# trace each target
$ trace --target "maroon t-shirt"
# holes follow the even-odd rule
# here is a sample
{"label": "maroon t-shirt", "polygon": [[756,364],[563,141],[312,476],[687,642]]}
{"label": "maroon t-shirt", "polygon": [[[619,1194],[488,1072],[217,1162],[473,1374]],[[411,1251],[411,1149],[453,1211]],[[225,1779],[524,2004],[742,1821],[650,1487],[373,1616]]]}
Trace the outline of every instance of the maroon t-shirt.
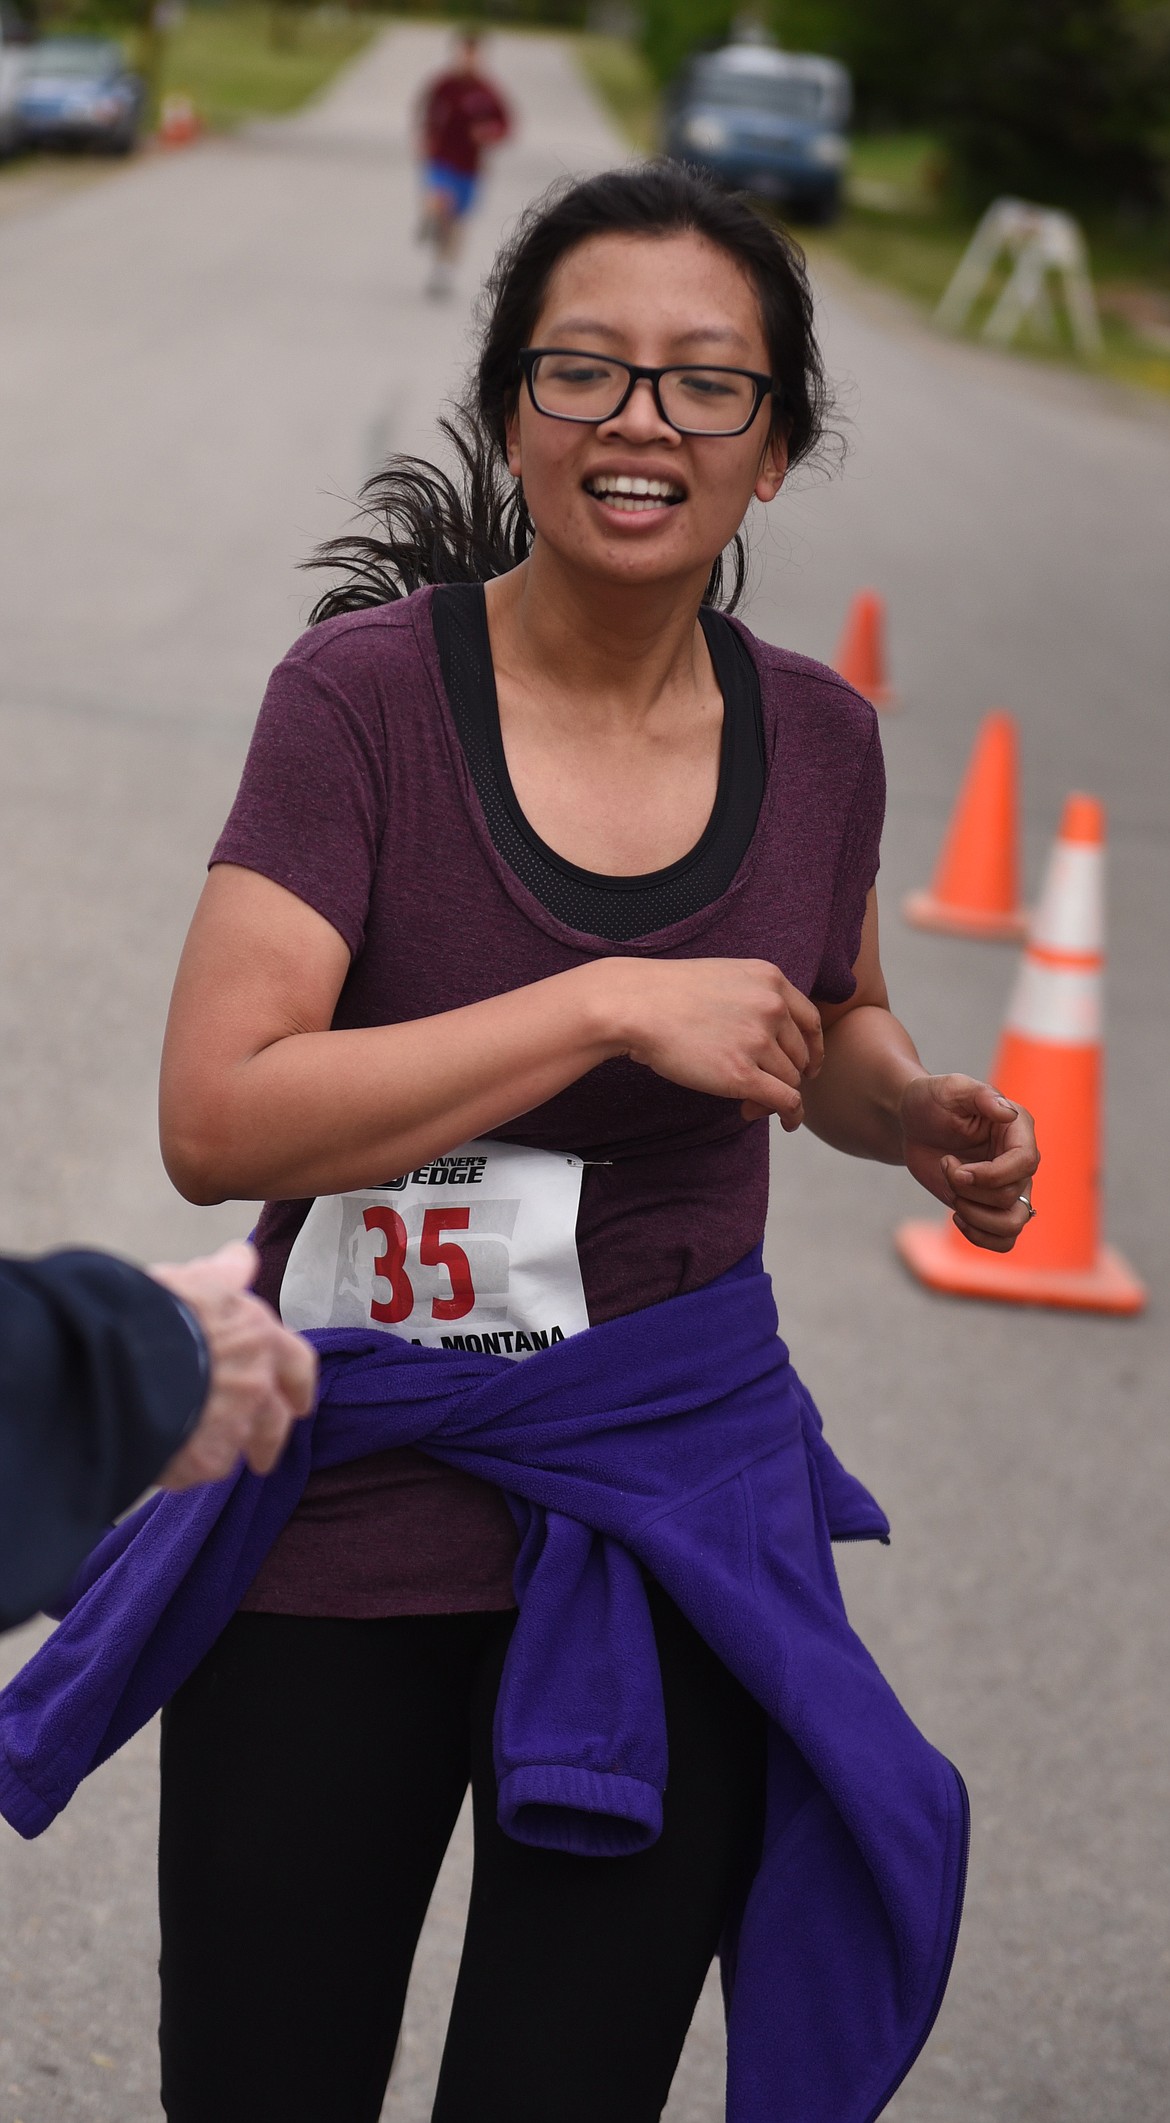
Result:
{"label": "maroon t-shirt", "polygon": [[[312,906],[340,932],[353,957],[333,1018],[335,1029],[410,1021],[510,991],[600,956],[747,957],[770,960],[815,1001],[838,1002],[851,995],[866,898],[875,877],[885,794],[874,710],[830,669],[742,634],[759,674],[768,762],[763,800],[753,840],[729,888],[706,909],[621,947],[571,929],[544,908],[503,861],[493,844],[446,701],[429,608],[430,589],[403,601],[329,621],[303,635],[271,677],[231,816],[211,858],[262,872]],[[601,1064],[541,1107],[494,1131],[497,1138],[577,1154],[586,1161],[576,1233],[590,1321],[618,1316],[709,1283],[762,1239],[768,1192],[768,1124],[744,1122],[737,1103],[688,1090],[625,1058]],[[316,1474],[243,1604],[267,1611],[364,1617],[510,1607],[514,1527],[499,1491],[404,1448]],[[276,1305],[289,1252],[310,1204],[267,1202],[259,1222],[260,1291]]]}
{"label": "maroon t-shirt", "polygon": [[423,121],[426,157],[462,175],[475,176],[479,170],[485,140],[479,136],[479,128],[491,127],[495,140],[501,140],[509,130],[509,114],[502,100],[490,83],[479,75],[456,71],[438,78],[427,93]]}

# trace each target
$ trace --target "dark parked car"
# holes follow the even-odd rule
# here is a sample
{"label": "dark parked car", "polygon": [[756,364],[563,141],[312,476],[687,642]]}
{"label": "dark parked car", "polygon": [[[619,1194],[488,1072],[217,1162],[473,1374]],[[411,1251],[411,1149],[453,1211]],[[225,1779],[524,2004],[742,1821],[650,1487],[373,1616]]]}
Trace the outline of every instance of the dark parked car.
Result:
{"label": "dark parked car", "polygon": [[0,160],[18,150],[20,143],[20,132],[17,113],[18,92],[27,48],[32,36],[30,26],[7,0],[0,0]]}
{"label": "dark parked car", "polygon": [[796,218],[828,222],[838,210],[848,150],[846,131],[851,109],[851,81],[846,69],[831,59],[782,51],[765,45],[744,42],[694,56],[682,68],[667,96],[664,147],[671,157],[702,166],[721,181],[773,200]]}
{"label": "dark parked car", "polygon": [[22,142],[28,145],[86,145],[126,154],[136,145],[143,117],[144,87],[140,78],[127,67],[120,46],[108,38],[46,38],[25,53],[17,94],[17,121]]}

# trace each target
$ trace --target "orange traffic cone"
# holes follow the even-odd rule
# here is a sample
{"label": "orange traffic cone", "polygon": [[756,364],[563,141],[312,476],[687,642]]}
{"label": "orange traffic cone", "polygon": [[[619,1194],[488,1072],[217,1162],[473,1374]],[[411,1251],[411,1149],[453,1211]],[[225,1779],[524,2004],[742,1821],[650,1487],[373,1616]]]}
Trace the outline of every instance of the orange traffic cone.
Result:
{"label": "orange traffic cone", "polygon": [[1043,1161],[1031,1191],[1036,1214],[1007,1255],[972,1247],[951,1223],[908,1222],[895,1233],[898,1249],[915,1274],[932,1288],[956,1294],[1114,1313],[1136,1313],[1145,1303],[1145,1290],[1121,1257],[1099,1241],[1099,1199],[1101,1063],[1100,989],[1103,960],[1103,807],[1090,796],[1069,796],[1032,932],[1018,975],[992,1077],[999,1091],[1034,1114]]}
{"label": "orange traffic cone", "polygon": [[918,927],[978,937],[1016,939],[1026,932],[1026,917],[1018,899],[1018,743],[1014,717],[1002,710],[989,714],[981,727],[929,888],[909,894],[902,903],[906,919]]}
{"label": "orange traffic cone", "polygon": [[178,147],[192,144],[200,135],[200,122],[194,104],[189,96],[181,92],[172,92],[164,96],[161,105],[158,136],[160,143],[168,147]]}
{"label": "orange traffic cone", "polygon": [[857,592],[850,605],[844,629],[837,649],[834,669],[878,708],[892,705],[895,697],[887,679],[885,651],[885,605],[879,594],[871,590]]}

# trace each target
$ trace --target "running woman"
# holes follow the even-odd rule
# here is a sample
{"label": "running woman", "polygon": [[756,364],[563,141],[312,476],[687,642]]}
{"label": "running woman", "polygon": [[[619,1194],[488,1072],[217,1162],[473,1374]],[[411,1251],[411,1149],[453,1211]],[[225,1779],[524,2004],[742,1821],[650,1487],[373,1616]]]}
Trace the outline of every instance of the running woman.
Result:
{"label": "running woman", "polygon": [[[874,711],[829,669],[760,640],[726,614],[744,585],[743,521],[818,444],[826,393],[802,257],[790,240],[689,170],[651,164],[567,186],[530,211],[495,266],[474,383],[450,434],[462,450],[463,488],[419,461],[392,461],[367,492],[374,528],[326,551],[345,574],[275,673],[177,976],[161,1083],[164,1155],[180,1190],[195,1202],[262,1197],[259,1288],[296,1324],[422,1343],[412,1377],[493,1364],[512,1395],[532,1362],[571,1381],[591,1335],[646,1322],[734,1281],[765,1230],[770,1115],[852,1155],[905,1165],[975,1245],[1005,1252],[1023,1229],[1037,1156],[1029,1118],[972,1076],[928,1073],[890,1007],[880,961],[875,890],[884,784]],[[633,1855],[535,1847],[499,1825],[492,1726],[515,1615],[516,1525],[502,1489],[411,1448],[319,1467],[223,1631],[164,1712],[161,1859],[163,2100],[169,2123],[377,2123],[420,1925],[469,1780],[477,1840],[471,1909],[433,2123],[652,2123],[661,2113],[705,1972],[767,1853],[764,1809],[780,1800],[760,1702],[682,1611],[695,1571],[752,1602],[774,1526],[737,1504],[669,1596],[646,1569],[670,1752],[659,1833]],[[860,2096],[830,2029],[818,2105],[739,2085],[733,2117],[872,2117],[894,2088]],[[739,1967],[809,1917],[791,1950],[813,1981],[859,1933],[784,1887],[781,1915],[741,1942]],[[556,1667],[563,1718],[606,1700],[605,1621],[642,1583],[615,1578],[572,1668]],[[941,1959],[897,2075],[921,2045],[949,1963],[955,1895],[924,1926]],[[766,1998],[762,2029],[801,2041],[825,2023],[790,1987]],[[799,1805],[793,1860],[846,1818],[822,1797]],[[851,1743],[862,1795],[884,1775],[885,1746],[865,1720]],[[835,1884],[865,1896],[888,1851],[840,1852]],[[898,2008],[893,1993],[867,2023],[877,2045]],[[693,1426],[664,1463],[685,1468]],[[872,1674],[859,1646],[839,1672]],[[704,1617],[719,1641],[722,1592]]]}
{"label": "running woman", "polygon": [[483,152],[506,138],[511,126],[509,110],[499,92],[480,70],[480,39],[470,31],[459,37],[454,65],[430,84],[421,98],[419,122],[424,203],[421,236],[434,246],[434,261],[427,291],[435,296],[449,294],[464,221],[476,202]]}

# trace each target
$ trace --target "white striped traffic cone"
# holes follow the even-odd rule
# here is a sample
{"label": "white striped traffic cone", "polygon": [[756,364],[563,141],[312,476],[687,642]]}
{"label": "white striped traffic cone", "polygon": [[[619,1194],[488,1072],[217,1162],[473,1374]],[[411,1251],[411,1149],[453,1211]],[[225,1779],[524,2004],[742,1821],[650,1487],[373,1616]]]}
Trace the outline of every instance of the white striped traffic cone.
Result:
{"label": "white striped traffic cone", "polygon": [[1036,1214],[1007,1255],[973,1247],[951,1223],[908,1222],[895,1233],[898,1249],[915,1274],[932,1288],[956,1294],[1114,1313],[1136,1313],[1145,1303],[1146,1291],[1123,1259],[1099,1239],[1101,1067],[1101,992],[1104,952],[1104,814],[1097,799],[1074,793],[1067,800],[1040,903],[1016,981],[991,1079],[1004,1096],[1026,1108],[1035,1120],[1042,1162],[1031,1189]]}

